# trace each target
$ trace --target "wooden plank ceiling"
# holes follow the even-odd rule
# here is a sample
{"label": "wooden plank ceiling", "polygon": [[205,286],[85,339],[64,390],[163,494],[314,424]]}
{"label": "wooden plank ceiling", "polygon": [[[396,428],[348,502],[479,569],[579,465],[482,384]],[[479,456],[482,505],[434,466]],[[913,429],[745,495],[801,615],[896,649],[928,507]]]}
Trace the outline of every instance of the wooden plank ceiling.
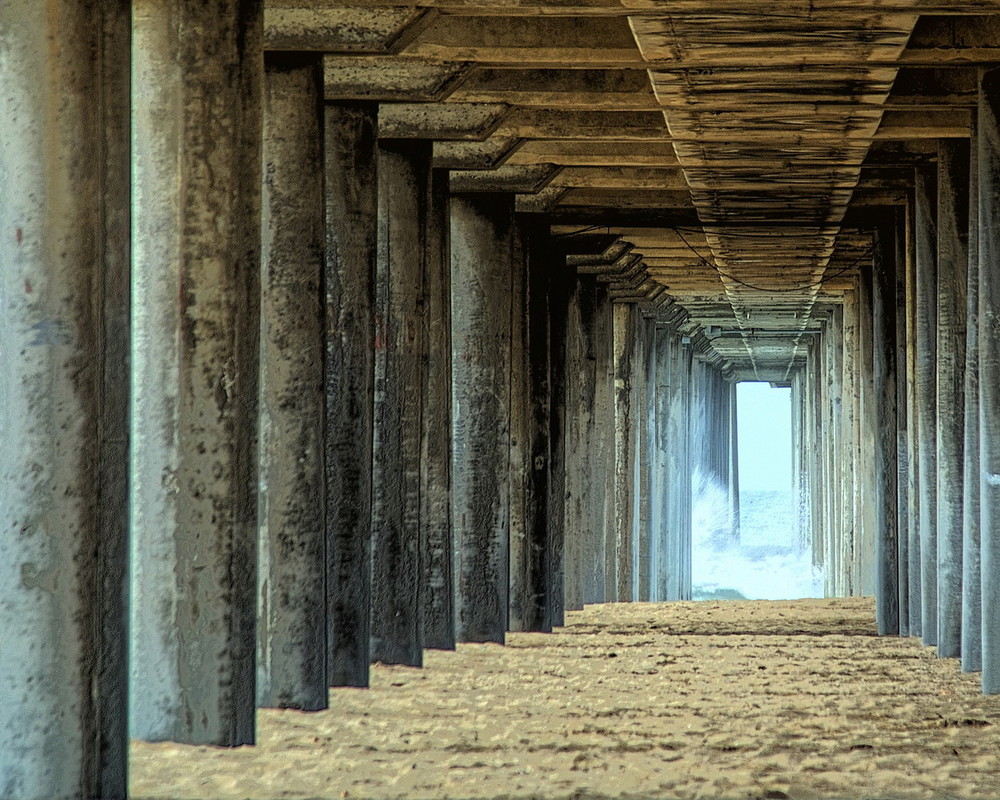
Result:
{"label": "wooden plank ceiling", "polygon": [[1000,61],[1000,0],[451,0],[350,0],[268,0],[265,20],[269,49],[324,51],[327,100],[360,99],[380,101],[380,134],[387,138],[433,138],[436,167],[451,169],[453,190],[516,192],[521,212],[546,216],[573,266],[607,281],[614,299],[681,316],[711,359],[739,378],[784,381],[804,358],[806,343],[835,304],[854,288],[860,265],[870,259],[870,222],[879,208],[904,203],[914,164],[936,158],[937,139],[968,136],[978,66]]}

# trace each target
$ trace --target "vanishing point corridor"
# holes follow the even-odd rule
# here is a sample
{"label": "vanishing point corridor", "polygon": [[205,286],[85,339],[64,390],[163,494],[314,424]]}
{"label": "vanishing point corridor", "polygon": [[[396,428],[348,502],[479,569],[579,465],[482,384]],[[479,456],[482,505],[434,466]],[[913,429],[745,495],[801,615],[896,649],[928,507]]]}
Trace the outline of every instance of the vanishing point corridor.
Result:
{"label": "vanishing point corridor", "polygon": [[[0,0],[0,800],[449,797],[997,798],[1000,661],[1000,0]],[[731,590],[719,574],[695,579],[698,544],[773,553],[756,538],[741,436],[760,422],[740,412],[739,387],[752,382],[780,394],[787,424],[748,450],[788,450],[784,533],[799,576],[827,598],[794,605],[692,604],[703,580]]]}

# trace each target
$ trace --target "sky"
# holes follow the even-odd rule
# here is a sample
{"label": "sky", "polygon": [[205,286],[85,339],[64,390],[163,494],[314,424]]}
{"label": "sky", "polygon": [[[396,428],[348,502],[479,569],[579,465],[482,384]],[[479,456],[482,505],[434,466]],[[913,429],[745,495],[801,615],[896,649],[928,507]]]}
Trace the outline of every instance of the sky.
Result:
{"label": "sky", "polygon": [[768,382],[739,382],[737,388],[739,477],[741,491],[760,491],[791,490],[791,390],[786,388],[771,388]]}

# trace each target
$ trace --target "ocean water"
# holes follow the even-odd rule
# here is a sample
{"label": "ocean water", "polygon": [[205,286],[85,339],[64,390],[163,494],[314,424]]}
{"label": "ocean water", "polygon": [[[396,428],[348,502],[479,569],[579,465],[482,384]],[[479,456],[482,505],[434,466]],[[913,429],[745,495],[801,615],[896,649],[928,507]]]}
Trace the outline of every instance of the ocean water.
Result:
{"label": "ocean water", "polygon": [[791,491],[741,491],[739,530],[736,534],[725,492],[721,488],[703,484],[696,487],[692,520],[693,546],[692,557],[693,599],[747,599],[780,600],[823,596],[823,571],[812,566],[811,552],[799,530],[796,508]]}

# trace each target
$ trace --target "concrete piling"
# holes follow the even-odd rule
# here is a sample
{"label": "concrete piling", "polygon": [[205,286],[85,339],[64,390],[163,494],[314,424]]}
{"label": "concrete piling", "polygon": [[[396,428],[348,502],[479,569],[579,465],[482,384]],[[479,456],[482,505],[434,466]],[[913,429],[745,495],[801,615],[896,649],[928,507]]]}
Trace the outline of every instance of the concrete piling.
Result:
{"label": "concrete piling", "polygon": [[633,404],[635,400],[632,386],[637,380],[634,360],[637,332],[637,309],[632,303],[618,303],[613,306],[614,433],[613,508],[613,536],[609,541],[608,561],[614,563],[615,598],[620,602],[631,601],[634,597],[632,582],[635,513],[634,502],[636,463],[638,458],[637,443],[633,436],[638,410]]}
{"label": "concrete piling", "polygon": [[593,349],[595,361],[595,448],[590,463],[593,496],[590,500],[592,519],[592,554],[587,557],[591,575],[591,593],[585,602],[618,602],[618,533],[615,517],[615,405],[614,338],[613,305],[606,283],[598,282],[595,294],[594,333]]}
{"label": "concrete piling", "polygon": [[586,597],[593,597],[585,567],[596,554],[589,552],[588,546],[594,531],[589,507],[596,493],[591,486],[590,450],[596,443],[594,432],[596,361],[593,354],[594,303],[595,281],[589,276],[571,282],[571,292],[568,300],[564,371],[566,376],[566,415],[564,524],[566,533],[564,546],[565,578],[565,610],[582,610]]}
{"label": "concrete piling", "polygon": [[888,221],[876,231],[876,244],[873,274],[873,383],[877,417],[875,451],[875,472],[876,538],[878,549],[876,564],[876,623],[880,635],[897,635],[900,631],[899,588],[899,556],[896,503],[897,499],[896,340],[895,327],[896,319],[897,218],[891,213]]}
{"label": "concrete piling", "polygon": [[568,542],[573,533],[567,524],[569,460],[568,441],[569,422],[568,418],[569,376],[567,369],[568,358],[570,298],[577,278],[560,261],[556,248],[545,248],[551,265],[548,271],[550,364],[549,397],[549,451],[547,557],[547,624],[550,628],[564,625],[568,591]]}
{"label": "concrete piling", "polygon": [[922,631],[922,568],[920,528],[919,523],[920,499],[920,439],[918,434],[917,405],[917,322],[916,285],[917,281],[916,234],[916,203],[915,194],[910,197],[906,211],[906,242],[904,287],[905,295],[905,345],[907,441],[906,453],[907,473],[906,491],[909,591],[908,603],[909,613],[909,636],[920,636]]}
{"label": "concrete piling", "polygon": [[919,504],[918,519],[921,559],[921,635],[925,645],[937,645],[937,535],[936,484],[937,465],[936,450],[936,341],[937,319],[936,301],[937,281],[937,177],[932,166],[918,166],[915,170],[915,203],[914,232],[916,244],[915,295],[915,343],[916,351],[913,375],[916,392],[914,415],[918,445],[918,482]]}
{"label": "concrete piling", "polygon": [[423,656],[423,554],[426,549],[421,522],[421,494],[424,384],[426,365],[426,307],[425,272],[430,191],[431,148],[429,142],[381,142],[378,154],[378,224],[375,311],[372,478],[372,545],[371,660],[386,663],[421,667]]}
{"label": "concrete piling", "polygon": [[65,1],[45,4],[15,0],[0,7],[0,103],[7,120],[0,130],[0,306],[0,432],[4,454],[0,462],[0,624],[5,645],[0,670],[4,696],[0,718],[0,793],[12,800],[73,800],[82,796],[121,800],[127,796],[128,748],[128,580],[129,316],[129,3]]}
{"label": "concrete piling", "polygon": [[328,638],[329,651],[328,678],[331,686],[368,686],[370,661],[372,462],[375,331],[375,287],[377,220],[376,104],[339,102],[326,104],[324,118],[326,261],[324,273],[324,356],[325,435]]}
{"label": "concrete piling", "polygon": [[453,440],[453,523],[455,527],[456,554],[458,641],[504,642],[508,622],[510,389],[512,312],[511,291],[513,248],[513,197],[503,195],[473,194],[452,196],[452,230]]}
{"label": "concrete piling", "polygon": [[521,221],[516,225],[512,334],[511,419],[510,483],[511,487],[510,530],[510,630],[539,631],[550,629],[549,617],[548,554],[549,543],[550,405],[549,276],[551,258],[547,246],[548,235],[544,227]]}
{"label": "concrete piling", "polygon": [[909,379],[906,342],[907,338],[908,310],[906,304],[907,236],[906,212],[905,206],[897,215],[896,226],[896,278],[894,290],[895,312],[896,421],[897,425],[896,454],[897,475],[896,480],[897,539],[899,576],[899,636],[909,636],[911,615],[910,604],[910,586],[915,577],[910,564],[910,530],[908,489],[909,475],[909,452],[908,448],[909,410],[907,400]]}
{"label": "concrete piling", "polygon": [[253,743],[255,731],[257,508],[257,451],[263,3],[246,0],[229,0],[213,5],[147,1],[133,2],[133,209],[134,307],[132,429],[133,685],[142,687],[131,705],[132,737],[227,746]]}
{"label": "concrete piling", "polygon": [[666,380],[669,393],[663,444],[667,452],[667,462],[665,474],[666,529],[667,533],[665,552],[666,579],[663,600],[685,600],[691,597],[691,513],[690,396],[692,362],[690,345],[683,342],[685,335],[675,332],[667,341],[665,357],[669,365]]}
{"label": "concrete piling", "polygon": [[997,192],[997,181],[1000,174],[1000,69],[987,69],[980,76],[978,109],[979,261],[979,377],[981,560],[982,684],[984,693],[1000,693],[1000,338],[1000,205]]}
{"label": "concrete piling", "polygon": [[966,291],[968,262],[969,188],[970,150],[968,140],[940,140],[938,163],[938,238],[936,376],[936,449],[937,483],[936,487],[938,580],[937,585],[937,646],[940,657],[958,657],[961,653],[962,591],[964,428],[964,380],[966,333]]}
{"label": "concrete piling", "polygon": [[323,314],[321,289],[324,265],[322,60],[316,55],[269,55],[265,63],[262,225],[260,387],[260,454],[257,695],[259,706],[319,710],[328,706],[327,660],[325,502],[323,447]]}
{"label": "concrete piling", "polygon": [[450,206],[449,173],[443,169],[433,169],[431,175],[430,203],[427,220],[425,277],[427,330],[425,389],[422,419],[423,425],[420,522],[422,530],[421,540],[424,544],[422,604],[424,647],[439,649],[455,649],[453,552],[451,506],[451,348]]}
{"label": "concrete piling", "polygon": [[633,566],[633,589],[637,601],[651,602],[654,580],[653,566],[655,562],[654,509],[658,499],[654,496],[656,480],[656,427],[655,380],[656,370],[655,347],[655,317],[645,316],[641,322],[636,371],[642,374],[641,392],[636,392],[640,410],[637,421],[639,454],[638,472],[637,511],[635,558]]}
{"label": "concrete piling", "polygon": [[979,204],[978,134],[974,123],[970,144],[970,168],[968,257],[965,312],[966,336],[964,389],[965,407],[963,453],[963,525],[962,572],[961,664],[963,671],[972,672],[982,670],[981,540],[980,514],[979,365]]}
{"label": "concrete piling", "polygon": [[654,329],[653,352],[654,369],[649,376],[654,382],[652,419],[654,427],[651,491],[651,598],[657,602],[667,599],[668,575],[673,562],[669,548],[670,532],[669,459],[668,455],[671,442],[668,426],[669,420],[670,394],[669,328],[663,324],[656,324]]}

